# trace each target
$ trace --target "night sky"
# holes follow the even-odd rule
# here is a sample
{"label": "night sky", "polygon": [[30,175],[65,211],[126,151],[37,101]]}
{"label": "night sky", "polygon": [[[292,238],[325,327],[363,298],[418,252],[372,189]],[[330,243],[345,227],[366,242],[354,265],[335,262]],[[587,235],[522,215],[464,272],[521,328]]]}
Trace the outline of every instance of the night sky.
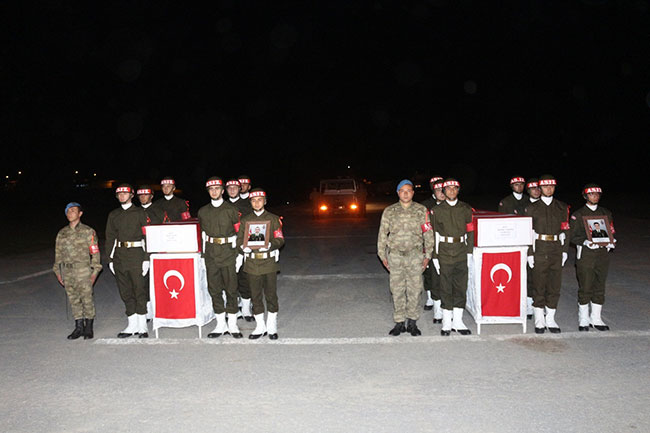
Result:
{"label": "night sky", "polygon": [[455,176],[473,191],[506,190],[508,179],[516,173],[528,177],[550,172],[567,188],[578,188],[592,180],[609,189],[638,188],[647,167],[647,145],[650,134],[650,7],[648,1],[546,1],[518,0],[510,2],[444,0],[357,2],[353,1],[288,2],[215,1],[210,9],[185,2],[154,1],[98,2],[44,1],[38,6],[24,2],[3,6],[0,127],[3,147],[2,181],[18,178],[25,185],[40,185],[44,181],[66,184],[83,177],[153,183],[171,174],[186,191],[201,191],[206,177],[250,174],[255,185],[292,198],[306,194],[320,177],[349,174],[376,182],[395,181],[417,174]]}

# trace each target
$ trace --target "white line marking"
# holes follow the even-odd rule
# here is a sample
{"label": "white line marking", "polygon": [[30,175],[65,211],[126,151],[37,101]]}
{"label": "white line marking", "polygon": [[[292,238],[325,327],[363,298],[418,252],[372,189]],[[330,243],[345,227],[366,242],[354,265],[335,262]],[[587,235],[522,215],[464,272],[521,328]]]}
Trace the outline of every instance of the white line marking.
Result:
{"label": "white line marking", "polygon": [[53,273],[52,269],[46,269],[48,270],[41,271],[34,273],[18,277],[11,280],[0,281],[0,285],[8,284],[28,279],[44,275],[49,273]]}
{"label": "white line marking", "polygon": [[93,344],[104,345],[197,345],[201,344],[218,345],[347,345],[405,344],[411,344],[455,342],[470,342],[474,343],[500,341],[546,339],[559,339],[563,340],[589,338],[611,338],[650,337],[650,330],[645,331],[571,332],[560,334],[550,334],[538,335],[534,334],[488,335],[481,336],[475,335],[466,336],[454,335],[449,337],[435,336],[422,336],[415,338],[410,336],[398,337],[362,337],[340,338],[281,338],[277,340],[269,340],[266,336],[254,341],[246,338],[236,340],[228,336],[224,336],[216,339],[200,338],[177,339],[151,338],[146,339],[132,338],[119,339],[115,338],[97,339]]}
{"label": "white line marking", "polygon": [[364,274],[320,274],[298,275],[297,274],[287,275],[281,274],[277,277],[281,279],[298,280],[314,280],[337,279],[372,279],[383,278],[388,275],[384,273],[366,273]]}

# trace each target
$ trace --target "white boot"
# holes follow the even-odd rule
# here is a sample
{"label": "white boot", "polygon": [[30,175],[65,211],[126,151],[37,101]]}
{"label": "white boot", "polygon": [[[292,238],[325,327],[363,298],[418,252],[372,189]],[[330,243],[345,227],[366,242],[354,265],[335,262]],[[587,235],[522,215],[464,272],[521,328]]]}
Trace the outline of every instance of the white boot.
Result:
{"label": "white boot", "polygon": [[434,300],[433,303],[433,323],[442,323],[443,314],[441,306],[441,300]]}
{"label": "white boot", "polygon": [[556,323],[554,318],[556,310],[548,307],[546,307],[546,325],[550,332],[553,333],[560,333],[561,331],[559,325]]}
{"label": "white boot", "polygon": [[230,312],[227,316],[227,321],[228,333],[230,333],[233,338],[242,338],[242,334],[237,325],[237,314],[231,313]]}
{"label": "white boot", "polygon": [[264,314],[262,313],[254,316],[255,321],[256,323],[256,327],[253,331],[249,336],[249,339],[257,339],[261,337],[262,336],[267,334],[267,329],[266,325],[264,321]]}
{"label": "white boot", "polygon": [[453,312],[452,310],[442,309],[442,324],[441,335],[445,336],[449,336],[452,328]]}
{"label": "white boot", "polygon": [[137,322],[138,328],[139,338],[148,338],[148,331],[146,314],[138,314],[137,317]]}
{"label": "white boot", "polygon": [[222,335],[227,332],[226,313],[216,314],[216,324],[215,328],[212,332],[208,334],[208,338],[216,338]]}
{"label": "white boot", "polygon": [[124,338],[132,336],[138,333],[137,318],[137,314],[133,314],[127,317],[128,322],[127,327],[121,332],[117,334],[118,338]]}
{"label": "white boot", "polygon": [[277,328],[277,312],[273,313],[269,312],[267,316],[267,321],[266,325],[268,334],[270,339],[274,340],[278,339]]}
{"label": "white boot", "polygon": [[533,305],[533,298],[531,297],[527,297],[527,316],[529,319],[532,318],[533,314],[534,314]]}
{"label": "white boot", "polygon": [[588,331],[590,323],[589,316],[589,304],[578,304],[579,331]]}
{"label": "white boot", "polygon": [[467,328],[463,321],[462,316],[463,318],[464,308],[454,308],[452,315],[452,331],[455,331],[462,335],[470,335],[471,331]]}
{"label": "white boot", "polygon": [[601,316],[602,305],[591,302],[591,314],[590,319],[591,325],[595,328],[600,331],[608,331],[609,327],[602,321]]}
{"label": "white boot", "polygon": [[427,298],[424,308],[426,310],[431,310],[434,304],[434,301],[429,290],[426,290]]}
{"label": "white boot", "polygon": [[242,303],[241,311],[243,316],[245,320],[249,322],[252,321],[251,299],[241,298],[241,305]]}
{"label": "white boot", "polygon": [[543,334],[545,332],[546,324],[544,313],[544,309],[542,308],[534,307],[533,310],[534,314],[535,328],[535,333],[539,334]]}

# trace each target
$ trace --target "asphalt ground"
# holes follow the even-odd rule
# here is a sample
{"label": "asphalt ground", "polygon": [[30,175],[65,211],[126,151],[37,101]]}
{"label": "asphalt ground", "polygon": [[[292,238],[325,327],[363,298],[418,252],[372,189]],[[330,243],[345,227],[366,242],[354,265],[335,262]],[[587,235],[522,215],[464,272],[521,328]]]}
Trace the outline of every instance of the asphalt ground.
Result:
{"label": "asphalt ground", "polygon": [[[278,206],[274,210],[284,216],[286,245],[281,254],[279,340],[198,339],[197,327],[160,330],[160,338],[118,340],[114,336],[127,324],[113,275],[103,271],[94,289],[97,312],[94,341],[65,340],[73,324],[67,313],[65,294],[50,271],[54,247],[29,249],[0,257],[0,412],[3,432],[47,431],[52,432],[221,431],[334,432],[457,431],[508,432],[522,431],[603,432],[650,431],[648,386],[650,381],[650,298],[648,270],[649,220],[615,213],[618,245],[612,257],[603,317],[613,331],[577,333],[576,284],[573,251],[563,273],[563,288],[556,318],[563,330],[562,335],[534,335],[531,325],[525,335],[519,325],[483,325],[480,337],[468,313],[464,317],[474,335],[442,338],[428,311],[418,320],[423,336],[389,337],[392,308],[387,274],[376,257],[376,237],[380,212],[391,198],[370,204],[367,218],[337,218],[313,220],[305,206]],[[238,321],[246,338],[255,324]],[[203,328],[203,336],[212,330],[212,322]]]}

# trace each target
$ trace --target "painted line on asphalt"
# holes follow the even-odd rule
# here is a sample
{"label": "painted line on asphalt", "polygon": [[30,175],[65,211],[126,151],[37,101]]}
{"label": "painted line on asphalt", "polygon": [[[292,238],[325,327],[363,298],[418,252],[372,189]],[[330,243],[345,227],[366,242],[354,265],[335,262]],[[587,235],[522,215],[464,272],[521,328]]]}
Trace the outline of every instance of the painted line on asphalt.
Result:
{"label": "painted line on asphalt", "polygon": [[13,283],[24,280],[40,276],[50,273],[53,273],[52,268],[45,270],[26,275],[15,278],[10,280],[0,281],[0,285],[8,284]]}
{"label": "painted line on asphalt", "polygon": [[361,274],[313,274],[299,275],[295,274],[289,275],[284,275],[280,274],[278,277],[280,279],[297,280],[314,280],[337,279],[371,279],[384,278],[388,275],[385,273],[365,273]]}
{"label": "painted line on asphalt", "polygon": [[266,336],[254,341],[247,338],[235,339],[226,336],[215,339],[201,338],[188,339],[168,338],[148,338],[144,339],[136,338],[109,338],[97,339],[93,344],[118,346],[127,345],[197,345],[201,344],[216,345],[294,345],[298,346],[319,345],[358,345],[413,344],[426,344],[450,342],[471,342],[475,343],[499,341],[515,341],[540,339],[553,340],[562,340],[592,338],[617,338],[650,337],[650,330],[643,331],[616,331],[602,332],[598,331],[584,332],[569,332],[561,334],[545,334],[541,335],[531,334],[489,335],[480,336],[476,335],[465,336],[453,335],[449,337],[435,336],[422,336],[415,338],[408,336],[404,338],[396,337],[359,337],[337,338],[283,338],[276,340],[269,340]]}

